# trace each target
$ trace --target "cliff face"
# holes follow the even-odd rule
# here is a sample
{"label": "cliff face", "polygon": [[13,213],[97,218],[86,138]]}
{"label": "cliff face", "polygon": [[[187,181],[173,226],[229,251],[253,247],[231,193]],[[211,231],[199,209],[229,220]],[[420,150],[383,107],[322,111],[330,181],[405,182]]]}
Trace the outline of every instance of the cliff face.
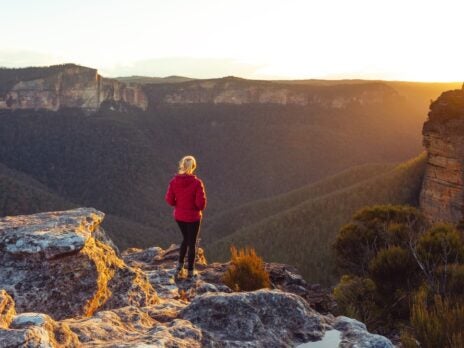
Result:
{"label": "cliff face", "polygon": [[391,342],[384,337],[369,333],[363,324],[348,318],[322,314],[315,310],[315,304],[321,304],[321,291],[308,285],[291,267],[279,264],[267,264],[273,288],[249,292],[233,292],[220,281],[228,264],[207,264],[200,249],[197,259],[198,276],[191,280],[174,278],[179,249],[174,245],[165,250],[158,247],[126,250],[120,257],[109,245],[103,242],[104,232],[96,233],[104,214],[91,208],[80,208],[75,210],[2,218],[0,224],[0,347],[177,347],[181,348],[212,347],[288,347],[323,339],[328,330],[337,329],[340,334],[340,346],[355,346],[385,348],[393,348]]}
{"label": "cliff face", "polygon": [[342,109],[354,105],[366,106],[379,104],[399,97],[398,93],[392,88],[383,83],[344,84],[330,86],[314,85],[302,85],[272,81],[256,81],[231,77],[207,80],[195,80],[176,83],[154,83],[143,85],[139,83],[126,83],[119,80],[106,78],[99,75],[97,70],[72,64],[44,68],[0,69],[0,109],[38,109],[57,110],[64,107],[73,107],[91,110],[97,110],[104,101],[124,102],[142,109],[146,110],[149,104],[155,106],[161,104],[269,104],[306,106],[314,105],[326,108]]}
{"label": "cliff face", "polygon": [[420,205],[423,212],[430,222],[447,222],[456,224],[462,221],[464,216],[464,89],[444,92],[431,106],[428,119],[423,126],[424,145],[428,154],[427,164],[420,199]]}
{"label": "cliff face", "polygon": [[163,104],[199,104],[203,103],[214,104],[264,104],[297,105],[303,106],[310,105],[317,105],[322,107],[342,109],[353,104],[362,105],[370,105],[384,102],[389,98],[398,98],[397,92],[384,84],[376,83],[357,85],[340,85],[332,86],[300,85],[267,81],[252,81],[231,77],[221,79],[192,81],[176,84],[166,84],[150,85],[146,87],[152,105]]}
{"label": "cliff face", "polygon": [[38,109],[57,110],[64,107],[73,107],[91,110],[97,110],[103,101],[107,100],[119,102],[121,101],[143,109],[147,108],[147,99],[140,85],[130,85],[111,79],[101,77],[95,69],[70,64],[45,68],[34,68],[7,70],[0,71],[0,82],[1,86],[0,93],[0,109]]}

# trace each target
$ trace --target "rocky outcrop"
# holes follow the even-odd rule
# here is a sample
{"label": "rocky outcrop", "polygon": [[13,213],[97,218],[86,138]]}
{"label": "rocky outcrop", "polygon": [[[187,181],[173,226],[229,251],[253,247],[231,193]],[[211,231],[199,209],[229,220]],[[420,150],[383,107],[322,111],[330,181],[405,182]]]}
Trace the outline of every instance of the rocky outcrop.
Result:
{"label": "rocky outcrop", "polygon": [[[134,84],[126,84],[113,79],[104,78],[98,74],[97,70],[72,64],[61,65],[48,68],[37,68],[15,69],[11,70],[9,75],[5,68],[0,73],[0,109],[44,109],[56,111],[61,108],[79,108],[96,111],[104,101],[122,102],[145,110],[147,106],[147,99],[140,85]],[[2,74],[7,76],[2,79]]]}
{"label": "rocky outcrop", "polygon": [[393,348],[394,346],[388,339],[380,335],[369,333],[366,328],[365,324],[353,319],[342,316],[335,318],[332,327],[341,332],[341,341],[339,345],[340,348],[348,348],[357,347],[362,348],[366,347],[385,348]]}
{"label": "rocky outcrop", "polygon": [[245,341],[250,347],[261,346],[271,347],[276,346],[289,346],[304,342],[320,340],[324,335],[326,323],[323,316],[311,309],[307,302],[295,295],[275,290],[259,290],[254,292],[244,293],[210,293],[197,297],[180,313],[180,317],[191,322],[203,330],[203,345],[212,346],[216,342],[220,342],[226,346],[239,347]]}
{"label": "rocky outcrop", "polygon": [[102,213],[90,208],[81,208],[74,210],[5,218],[0,220],[0,287],[7,289],[11,296],[5,291],[0,291],[0,347],[7,347],[181,347],[290,347],[325,338],[327,332],[340,332],[342,347],[392,347],[386,338],[368,333],[363,324],[348,318],[322,314],[316,311],[311,300],[311,289],[293,268],[279,264],[266,264],[271,276],[272,289],[235,293],[221,282],[221,278],[228,265],[216,263],[209,266],[200,248],[197,258],[198,275],[194,279],[176,278],[175,273],[179,249],[175,244],[166,249],[157,247],[126,250],[118,257],[115,251],[101,240],[109,240],[99,225],[103,217]]}
{"label": "rocky outcrop", "polygon": [[15,299],[17,312],[32,311],[46,313],[56,319],[81,315],[92,315],[97,309],[120,307],[126,305],[149,305],[157,302],[157,295],[141,270],[126,266],[111,247],[97,240],[93,236],[103,218],[103,214],[93,209],[82,208],[68,211],[46,213],[24,216],[7,217],[0,220],[0,288],[4,289]]}
{"label": "rocky outcrop", "polygon": [[263,104],[296,105],[302,106],[313,105],[325,108],[341,109],[354,105],[362,106],[379,104],[393,98],[399,98],[398,93],[387,85],[380,83],[370,83],[362,84],[325,86],[311,85],[300,85],[288,83],[282,83],[267,81],[253,81],[229,77],[221,79],[189,81],[177,84],[150,85],[146,87],[151,105],[168,104],[233,104],[237,105],[248,104]]}
{"label": "rocky outcrop", "polygon": [[427,164],[420,199],[420,206],[427,219],[431,222],[440,222],[459,223],[463,220],[464,208],[464,89],[445,92],[435,101],[431,105],[429,116],[423,127],[424,145],[427,151]]}

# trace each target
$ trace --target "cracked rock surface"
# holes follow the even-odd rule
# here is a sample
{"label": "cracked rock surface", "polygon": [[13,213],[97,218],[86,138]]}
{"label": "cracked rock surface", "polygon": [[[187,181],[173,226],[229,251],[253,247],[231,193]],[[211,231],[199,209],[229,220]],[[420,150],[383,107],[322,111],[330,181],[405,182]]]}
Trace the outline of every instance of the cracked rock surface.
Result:
{"label": "cracked rock surface", "polygon": [[220,279],[229,265],[217,263],[208,264],[200,248],[197,257],[198,276],[191,280],[174,278],[179,248],[176,244],[168,248],[128,249],[119,255],[111,246],[111,242],[99,225],[105,215],[91,208],[80,208],[74,210],[0,219],[0,290],[0,321],[0,347],[248,347],[290,347],[324,338],[326,330],[337,329],[344,335],[339,347],[393,347],[385,337],[369,334],[363,324],[348,318],[322,314],[316,308],[331,308],[331,299],[320,287],[308,285],[292,267],[275,263],[266,264],[273,288],[249,292],[232,292]]}

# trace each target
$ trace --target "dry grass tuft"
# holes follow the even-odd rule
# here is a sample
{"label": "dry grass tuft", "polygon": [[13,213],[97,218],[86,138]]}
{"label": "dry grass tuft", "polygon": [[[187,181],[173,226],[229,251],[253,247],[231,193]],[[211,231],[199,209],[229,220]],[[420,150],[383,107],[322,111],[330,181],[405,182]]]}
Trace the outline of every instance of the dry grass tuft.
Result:
{"label": "dry grass tuft", "polygon": [[222,281],[228,286],[235,291],[251,291],[270,287],[270,282],[269,275],[265,268],[264,262],[262,258],[258,256],[253,248],[246,248],[238,250],[235,246],[231,246],[231,260],[230,265],[226,272],[225,272]]}

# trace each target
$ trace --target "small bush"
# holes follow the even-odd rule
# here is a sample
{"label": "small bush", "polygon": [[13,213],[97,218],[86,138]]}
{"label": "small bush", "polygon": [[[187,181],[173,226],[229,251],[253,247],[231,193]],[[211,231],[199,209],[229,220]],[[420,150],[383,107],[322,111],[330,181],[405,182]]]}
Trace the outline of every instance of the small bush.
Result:
{"label": "small bush", "polygon": [[414,298],[412,308],[411,323],[415,331],[415,335],[424,348],[449,348],[464,347],[464,306],[459,302],[452,301],[437,294],[431,299],[425,288],[418,291]]}
{"label": "small bush", "polygon": [[418,252],[423,262],[430,266],[435,267],[439,265],[459,262],[464,259],[464,244],[461,235],[453,225],[440,224],[435,226],[420,237],[418,247]]}
{"label": "small bush", "polygon": [[418,272],[417,265],[409,251],[400,247],[395,246],[384,249],[382,249],[371,262],[369,266],[370,275],[377,285],[378,289],[388,294],[393,292],[397,289],[411,290],[414,287]]}
{"label": "small bush", "polygon": [[345,275],[341,279],[339,284],[334,288],[334,296],[341,313],[354,318],[363,322],[370,328],[377,326],[383,315],[381,308],[376,304],[377,291],[375,283],[371,279]]}
{"label": "small bush", "polygon": [[235,246],[231,246],[231,259],[230,266],[225,273],[223,277],[223,282],[228,286],[235,291],[251,291],[270,287],[270,281],[268,272],[266,272],[263,259],[257,255],[255,250],[252,248],[246,248],[238,250]]}

